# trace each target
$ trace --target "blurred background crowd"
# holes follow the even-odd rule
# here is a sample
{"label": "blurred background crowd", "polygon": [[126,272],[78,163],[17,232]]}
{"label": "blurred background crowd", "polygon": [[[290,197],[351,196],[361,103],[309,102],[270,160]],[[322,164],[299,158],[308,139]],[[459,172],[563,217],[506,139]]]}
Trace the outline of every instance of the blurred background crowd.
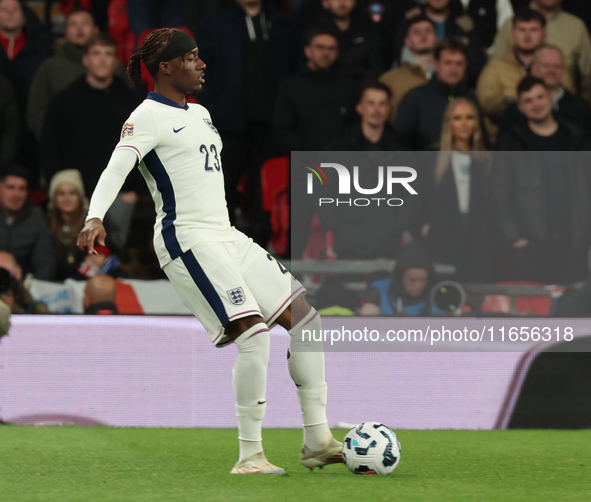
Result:
{"label": "blurred background crowd", "polygon": [[[27,295],[23,282],[28,275],[47,281],[96,279],[89,284],[88,312],[115,313],[113,284],[102,276],[148,279],[163,278],[152,250],[153,203],[137,170],[129,178],[105,219],[109,239],[96,256],[86,255],[73,245],[85,219],[88,201],[119,137],[126,118],[155,85],[144,67],[145,86],[134,86],[126,76],[126,63],[149,32],[160,27],[179,27],[196,37],[200,57],[207,65],[203,92],[187,99],[205,105],[224,142],[222,160],[231,222],[276,256],[294,260],[367,260],[384,258],[397,261],[394,273],[361,276],[366,286],[362,293],[342,295],[345,278],[311,277],[319,290],[318,307],[338,305],[353,313],[372,315],[429,315],[433,313],[427,295],[435,281],[434,263],[454,266],[448,277],[463,283],[582,284],[585,293],[591,240],[591,166],[584,152],[590,151],[591,119],[591,2],[576,0],[167,0],[0,0],[0,266],[10,271],[14,283],[3,296],[14,311],[35,312],[44,308]],[[312,213],[294,218],[292,234],[289,223],[289,153],[297,150],[433,152],[433,165],[422,168],[417,181],[419,194],[410,210],[384,213],[379,244],[353,242],[368,223],[349,216]]]}

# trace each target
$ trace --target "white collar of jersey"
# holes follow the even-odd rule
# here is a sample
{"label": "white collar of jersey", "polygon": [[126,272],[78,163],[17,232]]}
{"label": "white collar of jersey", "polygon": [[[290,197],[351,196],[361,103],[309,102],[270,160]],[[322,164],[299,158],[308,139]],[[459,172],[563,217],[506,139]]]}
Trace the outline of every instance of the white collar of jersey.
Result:
{"label": "white collar of jersey", "polygon": [[154,100],[160,103],[170,106],[187,110],[189,109],[188,103],[185,104],[185,106],[182,106],[168,98],[164,96],[154,92],[149,92],[147,98],[148,99]]}

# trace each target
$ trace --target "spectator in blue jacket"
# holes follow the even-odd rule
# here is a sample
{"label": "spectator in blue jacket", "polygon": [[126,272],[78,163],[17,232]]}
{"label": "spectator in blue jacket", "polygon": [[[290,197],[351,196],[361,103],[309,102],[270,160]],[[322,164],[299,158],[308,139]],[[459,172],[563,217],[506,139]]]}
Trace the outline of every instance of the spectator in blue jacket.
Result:
{"label": "spectator in blue jacket", "polygon": [[431,291],[438,281],[433,263],[424,246],[418,240],[413,240],[401,250],[391,277],[384,278],[371,283],[364,296],[364,302],[360,310],[361,315],[374,316],[420,316],[443,315],[431,302],[430,297]]}

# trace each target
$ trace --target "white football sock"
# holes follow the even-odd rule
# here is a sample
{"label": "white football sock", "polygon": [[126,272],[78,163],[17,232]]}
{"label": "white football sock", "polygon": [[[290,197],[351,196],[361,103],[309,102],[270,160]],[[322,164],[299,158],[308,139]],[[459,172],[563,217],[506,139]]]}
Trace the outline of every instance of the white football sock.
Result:
{"label": "white football sock", "polygon": [[309,449],[316,450],[321,450],[327,446],[332,436],[326,415],[327,391],[327,384],[325,383],[323,387],[316,389],[297,389],[298,396],[302,412],[303,422],[304,442]]}
{"label": "white football sock", "polygon": [[[295,326],[289,331],[290,335],[288,367],[291,376],[298,389],[316,389],[322,387],[325,382],[325,367],[323,345],[322,339],[315,341],[312,333],[322,329],[320,316],[312,307],[307,315]],[[302,331],[307,331],[303,337]],[[313,336],[308,333],[309,329]]]}
{"label": "white football sock", "polygon": [[[312,307],[308,314],[295,326],[289,331],[290,337],[288,365],[290,374],[297,387],[297,391],[303,418],[304,434],[304,442],[311,450],[319,450],[325,448],[332,437],[326,415],[327,391],[327,385],[325,381],[325,363],[322,338],[317,336],[320,341],[314,341],[313,332],[318,333],[322,328],[320,316]],[[303,330],[310,330],[312,337],[307,332],[302,336]]]}
{"label": "white football sock", "polygon": [[237,410],[240,451],[239,461],[263,450],[261,433],[262,423],[266,409],[266,393],[267,371],[270,347],[270,335],[266,324],[258,323],[241,334],[235,341],[239,351],[236,360],[233,371],[233,385]]}

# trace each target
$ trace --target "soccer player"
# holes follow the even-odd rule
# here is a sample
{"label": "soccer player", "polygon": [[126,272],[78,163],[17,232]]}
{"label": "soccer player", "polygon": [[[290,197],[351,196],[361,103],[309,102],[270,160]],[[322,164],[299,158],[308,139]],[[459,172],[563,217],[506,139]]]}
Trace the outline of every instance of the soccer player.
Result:
{"label": "soccer player", "polygon": [[296,386],[303,417],[304,443],[300,457],[301,463],[308,468],[342,462],[342,445],[333,438],[326,419],[327,390],[322,342],[303,340],[302,329],[321,330],[321,318],[305,299],[303,287],[268,253],[230,225],[225,198],[221,160],[222,142],[207,110],[199,105],[186,103],[186,95],[202,89],[206,64],[199,59],[196,43],[189,35],[177,29],[159,29],[150,34],[129,61],[128,73],[133,82],[141,81],[141,61],[155,79],[155,89],[131,115],[123,127],[121,138],[93,193],[85,226],[78,236],[78,246],[95,254],[94,241],[103,244],[106,235],[102,220],[130,171],[137,165],[146,180],[156,206],[154,245],[162,268],[183,300],[204,326],[216,348],[236,343],[238,353],[233,372],[233,382],[238,420],[240,455],[231,473],[246,474],[256,473],[281,474],[285,471],[268,462],[262,448],[261,426],[267,405],[265,395],[270,343],[269,326],[280,324],[290,332],[288,368]]}

